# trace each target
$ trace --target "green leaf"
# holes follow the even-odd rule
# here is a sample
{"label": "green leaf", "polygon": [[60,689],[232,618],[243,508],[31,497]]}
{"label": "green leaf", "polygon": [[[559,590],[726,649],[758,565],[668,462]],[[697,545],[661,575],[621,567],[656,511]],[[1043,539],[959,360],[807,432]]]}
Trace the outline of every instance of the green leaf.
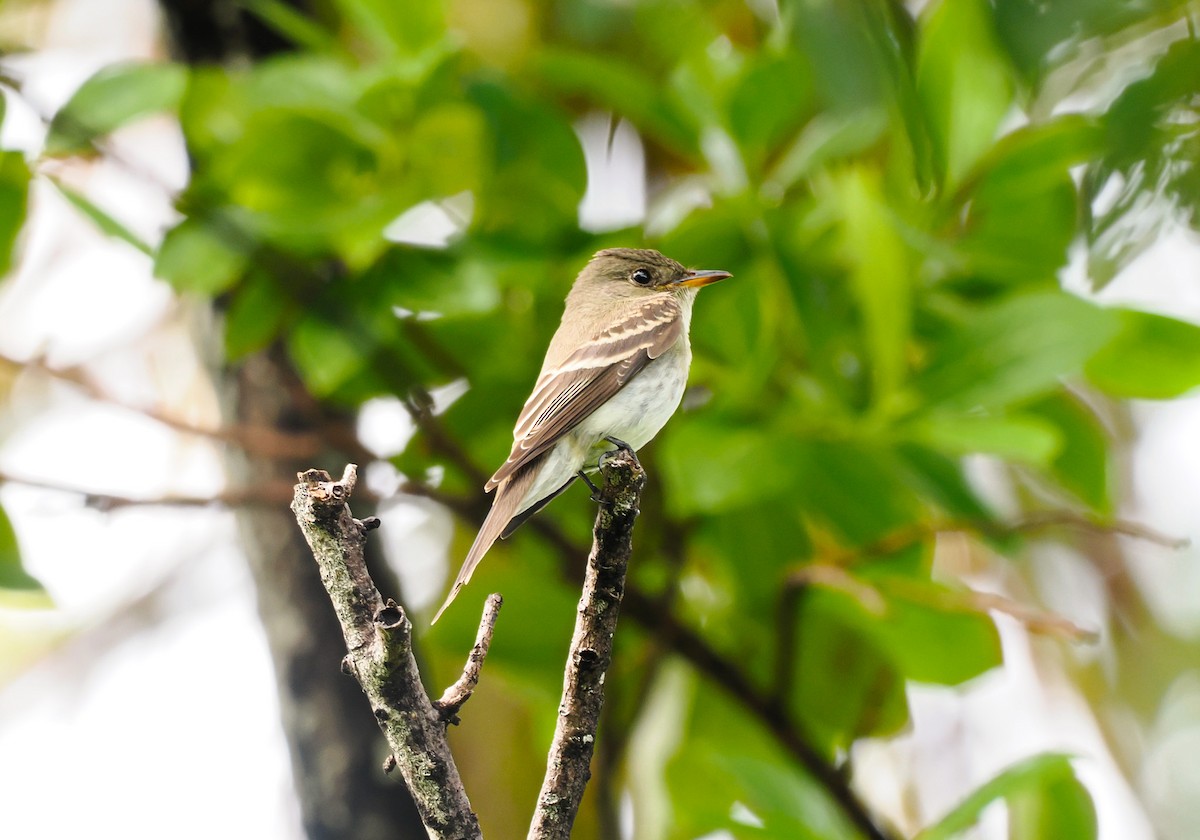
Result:
{"label": "green leaf", "polygon": [[1118,397],[1150,399],[1170,399],[1188,392],[1200,384],[1200,327],[1168,317],[1123,309],[1120,313],[1122,329],[1115,339],[1088,362],[1086,372],[1090,381],[1105,392]]}
{"label": "green leaf", "polygon": [[740,807],[731,807],[727,827],[737,836],[750,830],[755,840],[828,840],[832,837],[852,835],[832,821],[822,830],[812,825],[815,821],[810,813],[821,793],[814,783],[794,772],[785,772],[779,763],[741,755],[735,752],[716,759],[741,794],[736,802]]}
{"label": "green leaf", "polygon": [[[803,521],[793,502],[785,495],[725,512],[704,515],[697,523],[695,536],[689,541],[689,554],[709,557],[715,586],[736,598],[735,612],[763,614],[774,608],[779,598],[779,579],[785,568],[811,555],[812,547]],[[722,622],[714,622],[712,632],[719,632]],[[745,628],[729,627],[734,631]]]}
{"label": "green leaf", "polygon": [[1049,396],[1025,407],[1027,414],[1041,418],[1055,427],[1062,445],[1048,465],[1048,472],[1062,486],[1099,514],[1106,515],[1112,512],[1112,491],[1113,479],[1110,452],[1110,438],[1094,413],[1079,399],[1064,391]]}
{"label": "green leaf", "polygon": [[1043,183],[1035,189],[1024,192],[1004,186],[993,189],[990,179],[979,191],[967,211],[962,238],[955,246],[965,259],[963,270],[1014,285],[1050,287],[1057,284],[1057,272],[1067,263],[1069,247],[1078,227],[1079,202],[1075,187],[1069,175],[1063,173],[1057,181]]}
{"label": "green leaf", "polygon": [[438,2],[425,2],[397,4],[389,0],[336,0],[335,5],[346,19],[353,23],[356,37],[374,47],[378,55],[388,57],[412,56],[435,47],[445,35],[444,3]]}
{"label": "green leaf", "polygon": [[1008,796],[1010,836],[1024,840],[1060,840],[1065,837],[1074,840],[1094,840],[1098,835],[1098,824],[1095,806],[1089,791],[1073,774],[1063,773],[1039,789],[1021,791]]}
{"label": "green leaf", "polygon": [[[339,259],[352,271],[367,267],[388,247],[382,230],[406,209],[432,196],[428,173],[446,181],[446,166],[417,172],[409,149],[414,81],[387,75],[392,85],[381,84],[379,76],[327,56],[297,54],[270,58],[246,72],[216,74],[198,69],[192,77],[179,115],[196,169],[184,203],[195,212],[234,214],[243,233],[300,258]],[[453,154],[465,154],[470,144],[456,143]],[[472,174],[478,168],[467,166],[462,171]]]}
{"label": "green leaf", "polygon": [[93,141],[137,119],[157,112],[175,110],[180,102],[187,84],[187,70],[183,65],[158,63],[121,63],[103,68],[87,80],[55,115],[50,124],[45,150],[47,155],[64,155],[90,151]]}
{"label": "green leaf", "polygon": [[8,606],[25,607],[50,607],[52,603],[40,582],[26,572],[21,563],[20,552],[15,532],[5,510],[0,506],[0,604]]}
{"label": "green leaf", "polygon": [[751,57],[749,68],[740,80],[730,99],[728,111],[728,124],[748,162],[756,169],[786,136],[796,131],[812,111],[813,83],[808,65],[793,51],[782,55],[756,54]]}
{"label": "green leaf", "polygon": [[317,313],[310,315],[299,322],[288,337],[289,352],[308,388],[315,396],[324,397],[331,395],[351,379],[363,371],[369,359],[369,355],[364,353],[361,342]]}
{"label": "green leaf", "polygon": [[1036,92],[1038,84],[1060,64],[1069,62],[1073,52],[1070,46],[1093,40],[1099,42],[1098,36],[1107,35],[1140,22],[1148,22],[1163,14],[1164,9],[1177,4],[1177,0],[1169,0],[1167,4],[1115,3],[1110,0],[1076,0],[1046,4],[1033,3],[1026,0],[1003,0],[994,4],[998,34],[1014,63]]}
{"label": "green leaf", "polygon": [[294,305],[273,276],[266,272],[256,269],[251,271],[246,279],[233,296],[225,315],[224,338],[226,357],[232,362],[265,348],[279,335]]}
{"label": "green leaf", "polygon": [[1196,119],[1195,91],[1200,83],[1200,41],[1192,37],[1174,40],[1149,74],[1126,86],[1102,117],[1105,133],[1105,155],[1093,166],[1085,181],[1093,196],[1109,191],[1102,201],[1092,201],[1096,213],[1089,218],[1089,276],[1095,289],[1103,287],[1126,265],[1161,237],[1163,212],[1194,219],[1200,204],[1200,178],[1193,163],[1197,158],[1200,141],[1192,126]]}
{"label": "green leaf", "polygon": [[[877,108],[884,105],[890,80],[886,71],[887,62],[883,55],[895,39],[895,32],[873,31],[865,19],[864,7],[856,4],[826,2],[797,5],[790,8],[785,20],[791,23],[790,34],[797,51],[806,58],[813,71],[813,83],[827,110],[845,113]],[[854,56],[856,60],[847,60],[847,56]]]}
{"label": "green leaf", "polygon": [[236,108],[239,94],[243,95],[251,110],[246,113],[243,125],[252,133],[256,118],[301,117],[313,121],[361,146],[376,149],[389,142],[388,130],[359,108],[359,98],[366,94],[378,77],[336,57],[301,53],[284,53],[261,62],[243,77],[233,77],[232,105]]}
{"label": "green leaf", "polygon": [[[1032,757],[1010,767],[972,793],[936,824],[919,833],[914,840],[950,840],[976,824],[986,807],[1001,798],[1020,798],[1032,792],[1052,790],[1065,780],[1075,781],[1074,771],[1067,755],[1047,753]],[[1077,792],[1072,794],[1074,801],[1065,801],[1062,805],[1072,811],[1071,827],[1083,829],[1082,833],[1068,832],[1056,835],[1014,833],[1023,840],[1039,840],[1043,838],[1068,838],[1086,840],[1095,836],[1094,819],[1092,831],[1088,834],[1086,824],[1078,818],[1080,814]]]}
{"label": "green leaf", "polygon": [[860,154],[878,142],[887,126],[886,114],[880,109],[864,109],[857,112],[843,114],[823,112],[817,115],[802,128],[769,170],[764,180],[764,194],[781,195],[797,183],[833,161]]}
{"label": "green leaf", "polygon": [[486,235],[501,237],[513,243],[543,243],[568,231],[577,232],[577,211],[586,186],[586,167],[581,146],[566,116],[539,101],[517,96],[513,91],[495,83],[478,83],[469,90],[469,98],[487,117],[494,146],[488,165],[493,174],[477,202],[478,220],[476,228]]}
{"label": "green leaf", "polygon": [[1000,139],[988,152],[981,164],[980,189],[985,192],[1002,191],[1011,195],[1032,196],[1039,190],[1056,184],[1073,167],[1091,160],[1104,149],[1103,128],[1095,119],[1077,114],[1068,114],[1040,123],[1023,126]]}
{"label": "green leaf", "polygon": [[882,616],[863,626],[890,655],[896,668],[906,679],[942,685],[958,685],[1002,664],[1002,654],[998,632],[992,619],[985,613],[964,609],[956,592],[942,584],[914,577],[893,574],[890,568],[880,566],[880,576],[873,576],[873,567],[866,567],[860,575],[885,597],[886,609]]}
{"label": "green leaf", "polygon": [[[958,592],[926,578],[931,545],[922,544],[862,567],[853,575],[838,569],[812,567],[812,592],[802,597],[815,599],[824,609],[826,622],[836,618],[843,625],[838,634],[852,627],[887,663],[900,679],[944,685],[958,685],[1003,663],[998,633],[991,618],[983,611],[970,609]],[[830,680],[844,673],[831,662]]]}
{"label": "green leaf", "polygon": [[1064,442],[1056,427],[1043,419],[1025,414],[996,415],[933,413],[919,417],[903,429],[913,440],[948,454],[963,455],[978,453],[994,454],[1008,460],[1014,460],[1036,465],[1046,465],[1062,450]]}
{"label": "green leaf", "polygon": [[978,180],[967,184],[948,212],[962,218],[964,201],[968,201],[961,239],[955,247],[967,257],[970,270],[1011,283],[1048,285],[1056,282],[1057,271],[1066,263],[1068,247],[1078,231],[1079,201],[1070,169],[1094,158],[1102,149],[1102,132],[1095,122],[1073,114],[1038,125],[1025,126],[999,140],[980,165]]}
{"label": "green leaf", "polygon": [[659,444],[658,452],[666,488],[665,497],[673,513],[679,516],[730,510],[768,497],[781,491],[792,479],[791,465],[781,455],[774,436],[768,432],[730,426],[697,419],[689,422],[676,422]]}
{"label": "green leaf", "polygon": [[242,135],[249,105],[244,74],[235,74],[219,68],[199,66],[193,69],[189,75],[179,110],[180,124],[192,162],[193,182],[198,178],[205,180],[212,179],[212,169],[218,160],[218,155]]}
{"label": "green leaf", "polygon": [[960,326],[933,347],[934,359],[914,383],[930,406],[964,411],[980,407],[995,410],[1015,405],[1055,389],[1064,377],[1080,372],[1085,362],[1112,339],[1120,329],[1120,314],[1104,309],[1062,292],[1016,295],[996,304],[972,310]]}
{"label": "green leaf", "polygon": [[464,103],[450,102],[426,109],[412,128],[408,146],[412,155],[411,167],[415,175],[426,181],[427,187],[422,191],[439,197],[449,196],[465,190],[478,191],[482,186],[487,169],[486,160],[490,147],[485,120],[479,110]]}
{"label": "green leaf", "polygon": [[669,148],[691,155],[698,154],[698,131],[692,120],[680,113],[662,97],[661,84],[634,63],[626,62],[615,56],[600,56],[580,51],[552,47],[538,52],[536,68],[540,79],[552,89],[565,94],[583,96],[593,103],[628,119],[640,130]]}
{"label": "green leaf", "polygon": [[471,255],[450,255],[404,247],[397,247],[390,250],[364,277],[368,280],[379,278],[387,291],[385,302],[411,311],[448,317],[472,315],[493,311],[500,305],[501,297],[497,275],[506,271],[494,261],[487,261]]}
{"label": "green leaf", "polygon": [[920,494],[923,499],[939,508],[953,518],[986,522],[992,518],[992,514],[974,492],[966,479],[959,459],[952,459],[929,447],[906,443],[897,447],[896,454],[904,466],[907,478],[906,483]]}
{"label": "green leaf", "polygon": [[[824,789],[799,769],[795,760],[782,753],[778,744],[752,719],[718,692],[708,691],[691,676],[684,701],[689,712],[678,746],[667,765],[665,779],[669,789],[672,809],[667,836],[673,840],[691,840],[723,828],[735,837],[774,838],[781,840],[853,840],[859,836],[832,801]],[[750,814],[762,826],[756,828],[746,823]]]}
{"label": "green leaf", "polygon": [[831,530],[845,545],[866,545],[915,522],[920,516],[920,509],[907,484],[907,474],[893,451],[888,447],[857,441],[823,440],[788,441],[775,435],[774,455],[776,468],[788,468],[792,477],[790,492],[814,525]]}
{"label": "green leaf", "polygon": [[[460,659],[464,644],[469,648],[478,626],[479,608],[489,592],[503,592],[506,612],[514,619],[510,633],[503,640],[497,635],[488,659],[495,655],[495,665],[509,675],[523,676],[531,684],[529,690],[548,695],[552,709],[555,703],[563,666],[563,639],[570,637],[579,592],[556,575],[555,560],[529,535],[519,530],[511,539],[497,543],[477,572],[478,584],[473,576],[472,583],[436,625],[427,631],[430,641],[442,645],[453,659]],[[450,557],[463,557],[467,552],[474,529],[458,528]],[[461,663],[450,667],[461,669]]]}
{"label": "green leaf", "polygon": [[848,269],[863,323],[864,344],[870,352],[874,404],[886,409],[906,374],[906,348],[909,336],[911,313],[910,268],[907,250],[898,232],[882,190],[880,172],[859,167],[847,171],[837,178],[834,189],[842,216],[842,257]]}
{"label": "green leaf", "polygon": [[920,30],[917,63],[917,90],[931,129],[935,155],[947,184],[951,189],[960,182],[994,140],[1000,123],[1011,104],[1011,84],[1007,65],[997,45],[989,5],[983,0],[942,0],[926,10]]}
{"label": "green leaf", "polygon": [[122,223],[95,204],[82,194],[53,177],[47,178],[71,204],[93,222],[105,234],[125,242],[148,256],[152,256],[154,252],[152,247]]}
{"label": "green leaf", "polygon": [[[718,182],[725,179],[722,170],[732,166],[744,177],[744,163],[740,147],[736,149],[727,134],[730,127],[726,124],[727,104],[734,91],[738,73],[744,65],[743,57],[732,51],[725,53],[698,51],[689,51],[681,56],[666,78],[665,93],[666,100],[678,112],[687,116],[689,123],[697,128],[700,135],[702,152]],[[713,134],[720,134],[728,144],[728,149],[715,154],[711,147]],[[727,154],[729,161],[721,159]],[[780,84],[788,85],[781,79]]]}
{"label": "green leaf", "polygon": [[1158,172],[1179,148],[1168,142],[1173,137],[1171,124],[1180,113],[1193,112],[1192,98],[1200,79],[1200,43],[1190,37],[1175,40],[1158,61],[1150,74],[1125,87],[1104,115],[1103,122],[1106,134],[1107,165],[1120,169],[1133,166],[1147,166],[1151,172]]}
{"label": "green leaf", "polygon": [[853,597],[843,592],[810,585],[800,596],[794,633],[796,641],[793,681],[789,702],[806,729],[822,748],[829,752],[846,749],[860,737],[889,735],[899,731],[909,720],[903,676],[872,626],[879,618]]}
{"label": "green leaf", "polygon": [[14,151],[0,151],[0,277],[6,274],[12,264],[13,253],[16,241],[25,220],[28,197],[28,190],[31,173],[22,153]]}
{"label": "green leaf", "polygon": [[197,218],[188,218],[168,232],[159,248],[154,267],[155,276],[167,281],[180,291],[212,296],[228,290],[239,280],[248,263],[248,256],[230,242],[233,234],[211,222]]}
{"label": "green leaf", "polygon": [[313,18],[301,13],[281,0],[237,0],[240,4],[257,16],[272,28],[293,43],[313,52],[326,53],[341,53],[342,49],[331,32]]}
{"label": "green leaf", "polygon": [[332,115],[303,113],[279,109],[257,110],[245,125],[245,132],[239,142],[224,153],[210,173],[227,193],[230,203],[250,211],[258,230],[290,251],[310,255],[325,253],[340,244],[341,237],[367,237],[383,248],[382,229],[392,216],[377,206],[386,198],[378,193],[379,161],[374,151],[348,134],[342,120]]}

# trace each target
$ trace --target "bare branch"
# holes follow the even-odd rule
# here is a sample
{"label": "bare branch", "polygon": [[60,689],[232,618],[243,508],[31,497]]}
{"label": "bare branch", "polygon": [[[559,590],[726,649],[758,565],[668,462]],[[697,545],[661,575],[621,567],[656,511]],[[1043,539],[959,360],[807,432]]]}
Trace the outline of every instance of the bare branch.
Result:
{"label": "bare branch", "polygon": [[[1003,613],[1022,623],[1029,632],[1076,642],[1094,643],[1100,637],[1096,631],[1081,627],[1063,616],[1038,609],[1002,595],[968,589],[930,589],[903,578],[893,578],[890,583],[891,589],[905,599],[924,604],[944,612],[957,612],[984,615],[991,611]],[[855,577],[844,568],[812,562],[789,574],[785,580],[785,608],[794,611],[794,594],[808,586],[817,586],[838,591],[854,599],[863,610],[874,615],[883,616],[889,611],[885,595],[865,580]],[[780,635],[780,643],[787,637]]]}
{"label": "bare branch", "polygon": [[603,701],[603,683],[611,658],[618,615],[624,592],[627,567],[632,550],[632,531],[646,474],[632,451],[623,448],[601,467],[605,480],[594,530],[594,543],[589,559],[564,679],[563,694],[545,777],[528,836],[532,840],[568,840],[590,773],[590,764]]}
{"label": "bare branch", "polygon": [[92,491],[84,488],[66,485],[50,480],[17,475],[0,471],[0,484],[9,483],[81,496],[85,505],[104,511],[137,506],[196,507],[220,506],[231,507],[262,507],[275,508],[288,502],[292,495],[292,486],[280,483],[269,483],[243,488],[231,488],[214,495],[206,496],[172,495],[139,498]]}
{"label": "bare branch", "polygon": [[990,610],[1006,614],[1020,622],[1029,633],[1057,638],[1076,643],[1096,643],[1101,638],[1098,631],[1079,626],[1067,618],[1056,613],[1040,610],[998,594],[968,590],[963,592],[950,592],[949,601],[940,605],[943,609],[954,606],[954,599],[961,599],[961,605],[965,610],[981,612]]}
{"label": "bare branch", "polygon": [[430,838],[434,840],[472,840],[482,836],[445,737],[445,726],[423,688],[411,646],[411,625],[402,608],[390,600],[386,605],[371,579],[362,553],[368,526],[353,518],[347,504],[357,479],[356,466],[348,464],[340,481],[334,482],[326,471],[312,470],[299,474],[292,509],[319,566],[323,584],[330,596],[349,650],[342,667],[358,680],[391,749],[395,761],[413,797]]}
{"label": "bare branch", "polygon": [[499,593],[493,593],[486,599],[475,642],[461,676],[457,681],[446,689],[441,698],[433,703],[444,722],[456,724],[459,722],[456,712],[470,699],[479,680],[479,675],[491,643],[495,625],[503,599]]}
{"label": "bare branch", "polygon": [[1015,532],[1042,530],[1058,526],[1071,527],[1090,532],[1128,537],[1159,545],[1168,548],[1179,550],[1189,547],[1191,541],[1185,537],[1175,537],[1161,532],[1141,523],[1120,519],[1108,521],[1092,519],[1070,511],[1047,511],[1030,513],[1013,524],[1010,529]]}
{"label": "bare branch", "polygon": [[1093,518],[1070,510],[1048,510],[1032,512],[1009,522],[1000,522],[984,519],[950,519],[923,523],[894,530],[865,546],[828,545],[819,551],[816,560],[818,564],[850,567],[897,552],[916,544],[932,540],[943,533],[960,533],[983,539],[1004,539],[1059,528],[1069,528],[1092,534],[1123,536],[1178,550],[1189,546],[1189,540],[1168,535],[1140,523],[1122,519],[1106,520]]}
{"label": "bare branch", "polygon": [[238,424],[215,428],[196,424],[152,407],[133,405],[118,399],[102,388],[82,366],[64,368],[52,367],[39,358],[24,362],[0,354],[0,371],[12,374],[25,371],[72,386],[89,399],[139,414],[182,434],[205,438],[221,443],[236,446],[248,453],[270,458],[302,458],[313,457],[319,452],[322,442],[318,435],[311,433],[292,433],[270,427]]}

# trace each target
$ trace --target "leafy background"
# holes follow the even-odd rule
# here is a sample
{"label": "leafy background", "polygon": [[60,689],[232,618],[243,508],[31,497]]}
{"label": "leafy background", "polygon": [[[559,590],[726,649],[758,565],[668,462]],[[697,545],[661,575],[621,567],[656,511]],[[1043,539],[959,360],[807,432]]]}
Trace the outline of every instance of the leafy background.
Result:
{"label": "leafy background", "polygon": [[[233,5],[162,3],[148,56],[102,63],[61,106],[39,114],[37,79],[17,51],[53,31],[53,4],[5,4],[14,26],[4,78],[13,121],[45,117],[34,142],[0,152],[0,268],[11,269],[9,313],[33,284],[37,213],[58,206],[156,277],[161,310],[106,358],[55,358],[53,344],[4,350],[8,454],[46,406],[28,395],[50,383],[207,441],[229,476],[198,493],[177,468],[171,482],[114,492],[104,475],[42,480],[16,453],[1,463],[6,508],[37,482],[84,490],[87,506],[130,521],[125,548],[186,520],[205,492],[236,511],[257,597],[305,830],[311,836],[383,836],[390,809],[363,792],[339,823],[328,804],[362,779],[323,772],[313,750],[343,748],[378,777],[374,740],[304,724],[305,698],[333,698],[337,640],[294,641],[328,607],[304,588],[284,507],[294,468],[370,462],[370,491],[355,512],[379,505],[397,593],[414,609],[431,687],[451,681],[469,644],[483,594],[501,590],[507,602],[482,689],[452,736],[487,835],[520,836],[540,778],[591,511],[585,492],[570,493],[491,556],[437,629],[422,625],[485,508],[478,487],[500,459],[573,275],[599,247],[642,244],[736,277],[700,296],[692,329],[696,360],[684,409],[642,457],[651,475],[615,671],[579,837],[859,837],[867,829],[848,796],[865,801],[885,836],[1063,838],[1195,835],[1197,777],[1175,758],[1196,735],[1196,615],[1163,610],[1162,588],[1195,593],[1194,556],[1138,522],[1133,454],[1156,401],[1179,399],[1200,383],[1194,286],[1156,300],[1146,259],[1167,241],[1192,248],[1200,48],[1192,32],[1193,4],[944,0],[940,2],[433,2],[247,0]],[[33,561],[20,516],[0,517],[0,562],[14,698],[35,695],[37,667],[72,639],[103,650],[93,612],[41,614],[57,557]],[[137,223],[136,194],[103,189],[112,166],[146,180],[177,212]],[[133,567],[103,626],[175,590]],[[1076,722],[1026,745],[1022,719],[1052,707]],[[1014,669],[1034,674],[1000,709],[976,701]],[[157,170],[147,125],[174,139],[175,169]],[[184,388],[165,357],[189,346]],[[172,382],[129,385],[139,363]],[[98,445],[95,426],[60,430]],[[1150,564],[1176,577],[1147,579]]]}

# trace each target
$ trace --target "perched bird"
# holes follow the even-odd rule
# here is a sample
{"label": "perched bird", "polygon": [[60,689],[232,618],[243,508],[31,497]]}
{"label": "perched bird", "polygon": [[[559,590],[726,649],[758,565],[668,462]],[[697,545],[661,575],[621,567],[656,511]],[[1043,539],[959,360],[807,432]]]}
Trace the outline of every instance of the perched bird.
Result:
{"label": "perched bird", "polygon": [[693,302],[698,288],[732,276],[721,270],[692,271],[654,250],[618,248],[599,251],[579,274],[566,299],[562,320],[552,339],[535,386],[516,423],[512,453],[484,487],[495,494],[492,506],[447,598],[435,616],[434,623],[456,597],[494,541],[508,535],[568,487],[584,470],[595,471],[602,452],[624,445],[636,450],[652,439],[678,407],[685,388],[691,357],[689,330]]}

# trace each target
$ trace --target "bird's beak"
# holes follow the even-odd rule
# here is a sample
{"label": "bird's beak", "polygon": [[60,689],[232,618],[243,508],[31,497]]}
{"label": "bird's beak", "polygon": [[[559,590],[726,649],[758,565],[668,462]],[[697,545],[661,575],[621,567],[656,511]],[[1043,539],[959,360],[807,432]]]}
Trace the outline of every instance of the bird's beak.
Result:
{"label": "bird's beak", "polygon": [[731,273],[721,270],[694,270],[688,272],[685,276],[670,285],[684,287],[694,287],[699,288],[732,277]]}

